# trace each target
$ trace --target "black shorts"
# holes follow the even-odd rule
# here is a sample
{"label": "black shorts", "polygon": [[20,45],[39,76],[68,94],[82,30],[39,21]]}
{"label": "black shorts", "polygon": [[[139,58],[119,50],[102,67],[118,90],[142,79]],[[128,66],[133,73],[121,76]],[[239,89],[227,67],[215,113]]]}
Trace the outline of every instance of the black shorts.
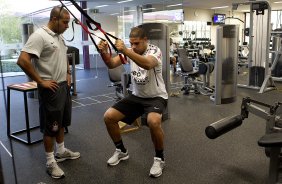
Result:
{"label": "black shorts", "polygon": [[70,93],[70,89],[66,82],[58,83],[59,87],[55,92],[51,90],[38,86],[39,106],[40,128],[41,132],[45,135],[50,136],[56,136],[60,128],[69,126],[71,122],[71,115],[72,105]]}
{"label": "black shorts", "polygon": [[144,114],[146,114],[146,115],[151,112],[155,112],[161,114],[162,114],[165,109],[167,105],[167,100],[161,97],[147,98],[143,98],[132,95],[128,95],[130,96],[124,98],[112,106],[115,109],[119,111],[125,115],[125,119],[120,120],[128,124],[132,124],[137,118]]}

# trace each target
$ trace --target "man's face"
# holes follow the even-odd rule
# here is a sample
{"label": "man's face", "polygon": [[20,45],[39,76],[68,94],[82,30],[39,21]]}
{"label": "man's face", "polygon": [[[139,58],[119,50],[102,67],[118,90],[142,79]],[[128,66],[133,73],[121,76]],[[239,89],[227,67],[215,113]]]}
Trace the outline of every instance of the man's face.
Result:
{"label": "man's face", "polygon": [[131,47],[135,53],[142,55],[145,51],[147,47],[147,38],[132,37],[129,41],[131,45]]}
{"label": "man's face", "polygon": [[57,30],[57,34],[61,34],[65,32],[68,28],[69,27],[68,25],[70,21],[70,15],[67,13],[63,13],[60,18],[55,17],[56,24],[55,29],[57,29],[56,32]]}

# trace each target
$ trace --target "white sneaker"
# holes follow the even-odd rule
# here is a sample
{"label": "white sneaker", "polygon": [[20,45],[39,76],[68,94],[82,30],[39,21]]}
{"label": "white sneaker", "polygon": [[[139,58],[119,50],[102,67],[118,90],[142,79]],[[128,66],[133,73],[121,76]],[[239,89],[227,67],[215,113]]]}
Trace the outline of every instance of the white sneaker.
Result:
{"label": "white sneaker", "polygon": [[149,176],[154,177],[158,177],[162,175],[162,170],[164,169],[165,163],[165,162],[160,159],[162,158],[154,157],[154,162],[150,170],[150,172]]}
{"label": "white sneaker", "polygon": [[76,159],[80,157],[80,153],[78,152],[74,152],[66,148],[64,153],[63,154],[57,153],[56,152],[55,158],[57,162],[61,162],[66,160],[69,159]]}
{"label": "white sneaker", "polygon": [[53,178],[57,179],[62,178],[64,177],[64,173],[61,169],[57,164],[56,162],[53,162],[49,164],[46,164],[46,169],[48,170],[46,170],[49,175]]}
{"label": "white sneaker", "polygon": [[117,165],[121,160],[127,160],[129,157],[128,151],[125,152],[127,153],[123,153],[120,149],[116,149],[112,157],[107,161],[108,165],[113,166]]}

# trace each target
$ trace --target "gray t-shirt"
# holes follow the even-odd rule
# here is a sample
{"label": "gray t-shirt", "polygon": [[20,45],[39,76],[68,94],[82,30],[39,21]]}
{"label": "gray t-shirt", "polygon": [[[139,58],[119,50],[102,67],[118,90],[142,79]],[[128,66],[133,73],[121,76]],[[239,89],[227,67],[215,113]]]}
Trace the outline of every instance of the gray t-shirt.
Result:
{"label": "gray t-shirt", "polygon": [[54,80],[60,82],[66,81],[67,75],[67,66],[68,68],[67,61],[67,47],[64,41],[61,36],[55,33],[45,26],[36,30],[29,38],[27,42],[23,48],[22,51],[32,54],[36,55],[37,57],[34,62],[35,69],[43,80]]}
{"label": "gray t-shirt", "polygon": [[150,55],[156,58],[158,62],[157,66],[149,70],[144,69],[138,66],[135,62],[131,61],[130,63],[131,69],[131,76],[133,87],[133,94],[139,97],[145,98],[160,97],[165,98],[163,99],[168,99],[168,95],[165,86],[164,81],[162,75],[162,55],[161,50],[156,46],[148,43],[146,51],[143,54],[143,56],[147,56]]}

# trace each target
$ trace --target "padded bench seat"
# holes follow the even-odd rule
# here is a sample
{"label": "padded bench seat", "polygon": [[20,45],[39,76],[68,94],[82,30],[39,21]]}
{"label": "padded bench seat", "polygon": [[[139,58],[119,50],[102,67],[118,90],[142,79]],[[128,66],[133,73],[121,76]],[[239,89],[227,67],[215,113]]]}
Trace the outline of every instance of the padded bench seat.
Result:
{"label": "padded bench seat", "polygon": [[282,147],[282,132],[280,133],[273,133],[267,134],[261,137],[259,141],[258,142],[259,146],[266,147]]}
{"label": "padded bench seat", "polygon": [[268,133],[270,134],[266,134],[259,139],[258,141],[258,145],[264,147],[266,147],[266,152],[269,151],[270,164],[269,165],[269,175],[268,179],[267,184],[277,184],[279,180],[279,173],[280,159],[280,155],[282,144],[282,133]]}

